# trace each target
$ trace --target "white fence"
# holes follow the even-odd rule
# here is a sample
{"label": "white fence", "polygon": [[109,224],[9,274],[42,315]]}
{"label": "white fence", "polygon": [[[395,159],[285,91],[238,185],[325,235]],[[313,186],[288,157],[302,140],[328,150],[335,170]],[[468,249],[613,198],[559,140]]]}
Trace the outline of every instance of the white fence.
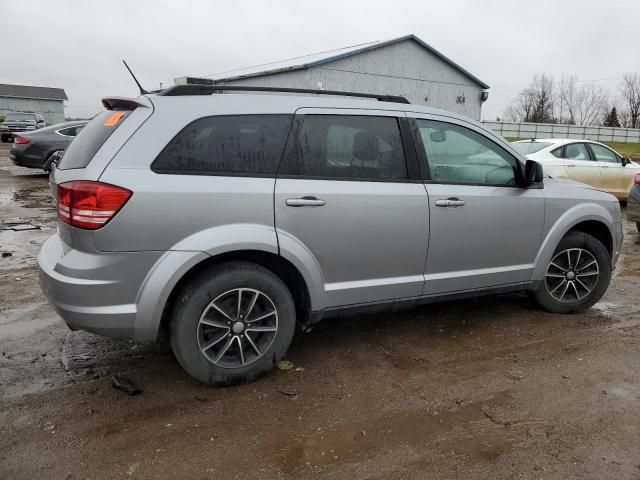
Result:
{"label": "white fence", "polygon": [[586,139],[597,141],[640,142],[640,129],[566,125],[558,124],[526,123],[484,121],[483,125],[504,137],[510,137],[522,139],[537,138],[563,138]]}

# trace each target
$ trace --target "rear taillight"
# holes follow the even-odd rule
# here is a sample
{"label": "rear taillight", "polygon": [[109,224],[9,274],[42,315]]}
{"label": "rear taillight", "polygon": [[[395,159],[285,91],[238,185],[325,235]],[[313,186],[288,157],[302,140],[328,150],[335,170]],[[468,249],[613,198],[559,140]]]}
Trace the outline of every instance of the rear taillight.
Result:
{"label": "rear taillight", "polygon": [[15,136],[14,139],[14,143],[17,144],[28,144],[30,141],[30,139],[28,138],[17,136]]}
{"label": "rear taillight", "polygon": [[634,184],[636,185],[640,185],[640,173],[636,173],[634,177]]}
{"label": "rear taillight", "polygon": [[94,181],[73,181],[57,185],[58,218],[63,222],[78,228],[92,230],[98,229],[108,223],[125,204],[131,196],[132,192],[121,187]]}

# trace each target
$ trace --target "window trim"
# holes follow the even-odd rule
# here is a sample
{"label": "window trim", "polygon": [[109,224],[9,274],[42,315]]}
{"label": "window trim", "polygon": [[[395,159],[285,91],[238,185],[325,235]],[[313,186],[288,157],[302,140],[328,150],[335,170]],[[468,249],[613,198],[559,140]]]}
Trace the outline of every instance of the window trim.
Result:
{"label": "window trim", "polygon": [[[419,163],[422,174],[422,183],[427,184],[458,185],[465,186],[484,186],[493,188],[497,187],[508,188],[540,188],[539,186],[533,185],[524,185],[523,170],[522,162],[515,156],[505,148],[500,145],[480,130],[472,127],[473,125],[447,117],[443,119],[433,116],[427,116],[423,117],[410,117],[409,121],[413,123],[412,131],[419,159],[422,159]],[[420,135],[418,124],[418,120],[433,121],[458,126],[470,130],[483,137],[502,150],[515,160],[517,168],[515,179],[515,185],[481,183],[459,182],[432,180],[426,150]]]}
{"label": "window trim", "polygon": [[[358,113],[339,111],[333,109],[329,109],[318,111],[314,108],[312,111],[295,114],[288,138],[278,166],[276,177],[284,179],[339,181],[385,183],[421,183],[422,181],[419,176],[418,163],[415,146],[412,141],[410,134],[408,122],[404,112],[394,111],[389,111],[393,115],[382,115],[375,113]],[[291,174],[285,174],[280,172],[286,152],[291,148],[289,143],[297,140],[305,116],[312,116],[310,115],[325,116],[362,117],[393,118],[397,121],[403,153],[407,178],[399,179],[340,177],[318,176]]]}
{"label": "window trim", "polygon": [[[587,142],[581,141],[577,141],[573,142],[567,143],[563,145],[563,160],[575,161],[579,161],[581,162],[585,161],[590,162],[594,162],[595,158],[592,153],[590,148],[588,146]],[[571,145],[583,145],[587,151],[589,157],[588,159],[584,159],[566,158],[566,147]]]}
{"label": "window trim", "polygon": [[[167,142],[159,153],[158,153],[149,166],[149,168],[153,173],[161,175],[178,175],[201,176],[224,177],[270,178],[276,178],[281,163],[294,127],[295,119],[296,115],[292,113],[243,113],[241,114],[207,115],[197,118],[186,124]],[[288,132],[280,155],[275,160],[274,164],[275,166],[274,173],[215,172],[182,170],[154,168],[154,164],[167,147],[172,142],[187,128],[194,123],[203,119],[218,118],[256,116],[275,116],[291,116]]]}

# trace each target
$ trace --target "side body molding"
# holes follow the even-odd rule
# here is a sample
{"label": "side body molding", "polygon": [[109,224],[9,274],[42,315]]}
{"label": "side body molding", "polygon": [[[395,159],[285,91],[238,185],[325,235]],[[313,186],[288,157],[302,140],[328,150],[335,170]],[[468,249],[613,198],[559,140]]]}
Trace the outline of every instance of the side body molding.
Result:
{"label": "side body molding", "polygon": [[[607,226],[612,239],[615,245],[616,234],[614,228],[616,220],[607,209],[600,205],[595,203],[582,203],[574,206],[563,212],[560,216],[553,220],[554,214],[547,211],[545,216],[547,221],[553,221],[544,238],[535,260],[534,264],[535,266],[532,278],[533,281],[539,281],[543,280],[547,266],[550,261],[557,246],[566,233],[578,224],[587,221],[597,221]],[[546,209],[553,208],[547,205]]]}

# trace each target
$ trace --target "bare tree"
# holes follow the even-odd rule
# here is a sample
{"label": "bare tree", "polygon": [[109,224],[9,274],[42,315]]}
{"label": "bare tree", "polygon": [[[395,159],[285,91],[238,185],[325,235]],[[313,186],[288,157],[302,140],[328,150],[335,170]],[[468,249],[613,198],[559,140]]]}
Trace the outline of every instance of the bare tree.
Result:
{"label": "bare tree", "polygon": [[558,92],[558,98],[559,110],[558,121],[564,123],[582,125],[593,125],[597,123],[601,120],[603,111],[607,110],[609,96],[606,90],[602,87],[593,83],[587,83],[580,85],[577,77],[573,75],[571,76],[563,76],[559,83]]}
{"label": "bare tree", "polygon": [[554,83],[553,78],[544,74],[539,75],[535,75],[530,86],[520,91],[516,97],[504,112],[503,116],[513,121],[517,121],[543,123],[554,123],[554,114],[553,110],[554,100]]}
{"label": "bare tree", "polygon": [[620,86],[620,90],[622,99],[626,105],[626,111],[629,115],[629,128],[640,128],[640,75],[637,73],[624,73]]}

